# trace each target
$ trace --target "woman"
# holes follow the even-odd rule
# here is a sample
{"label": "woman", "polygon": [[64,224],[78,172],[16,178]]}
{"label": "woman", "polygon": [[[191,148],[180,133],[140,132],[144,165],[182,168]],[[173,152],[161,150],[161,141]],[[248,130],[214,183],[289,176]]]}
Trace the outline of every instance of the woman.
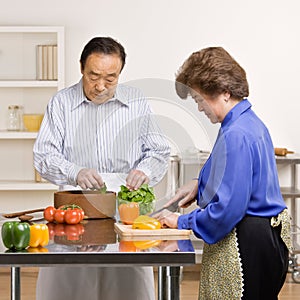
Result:
{"label": "woman", "polygon": [[181,198],[178,206],[185,207],[196,199],[199,207],[187,215],[170,214],[161,219],[162,224],[171,228],[192,229],[195,235],[205,241],[202,263],[199,298],[204,300],[217,299],[230,299],[257,300],[276,299],[285,280],[288,264],[288,250],[290,246],[290,221],[285,204],[280,192],[273,145],[268,131],[264,124],[254,113],[248,100],[248,83],[244,69],[221,47],[210,47],[194,53],[188,58],[179,71],[176,80],[176,89],[179,96],[184,99],[190,94],[198,105],[198,110],[205,113],[212,123],[221,123],[220,131],[210,156],[200,172],[198,180],[194,180],[179,189],[167,205]]}

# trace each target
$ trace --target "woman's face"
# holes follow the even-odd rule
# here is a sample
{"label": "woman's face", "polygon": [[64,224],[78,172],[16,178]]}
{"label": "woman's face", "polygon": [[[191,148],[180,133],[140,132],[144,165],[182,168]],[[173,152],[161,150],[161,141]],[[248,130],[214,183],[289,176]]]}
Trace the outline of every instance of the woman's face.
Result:
{"label": "woman's face", "polygon": [[194,100],[197,104],[198,105],[198,109],[200,112],[204,112],[205,114],[210,120],[213,124],[220,122],[222,122],[228,112],[226,108],[226,98],[228,102],[228,100],[230,96],[228,93],[223,93],[215,97],[213,97],[205,95],[199,91],[200,90],[196,88],[191,90],[191,95]]}
{"label": "woman's face", "polygon": [[113,97],[117,85],[120,72],[121,72],[122,64],[120,57],[116,54],[110,55],[101,54],[97,53],[93,53],[89,55],[86,61],[84,69],[80,69],[83,76],[83,86],[84,92],[87,98],[96,104],[101,104],[107,101]]}

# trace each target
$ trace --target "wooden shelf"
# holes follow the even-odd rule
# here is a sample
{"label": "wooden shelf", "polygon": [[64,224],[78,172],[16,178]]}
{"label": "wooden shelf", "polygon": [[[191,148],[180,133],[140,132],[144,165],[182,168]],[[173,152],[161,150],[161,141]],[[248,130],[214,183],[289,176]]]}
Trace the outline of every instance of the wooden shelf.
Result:
{"label": "wooden shelf", "polygon": [[286,156],[276,156],[276,163],[279,164],[300,164],[300,155],[298,154],[289,154]]}
{"label": "wooden shelf", "polygon": [[0,191],[33,191],[37,190],[42,191],[57,191],[59,187],[51,183],[45,183],[43,182],[41,183],[33,181],[26,181],[16,180],[8,181],[1,180],[0,183]]}
{"label": "wooden shelf", "polygon": [[[1,54],[2,54],[0,78],[0,146],[1,167],[0,196],[1,207],[6,207],[8,211],[17,206],[34,206],[38,203],[48,203],[50,197],[53,192],[58,190],[58,186],[47,182],[36,182],[32,173],[33,163],[33,152],[32,147],[38,133],[25,131],[6,131],[6,111],[9,104],[21,105],[24,109],[24,113],[40,113],[44,112],[49,100],[55,92],[64,88],[64,59],[65,55],[64,50],[64,26],[0,26]],[[57,45],[57,62],[56,66],[57,76],[41,77],[44,78],[57,78],[57,80],[37,80],[38,76],[37,67],[37,45]],[[28,178],[33,180],[16,180],[13,178]],[[16,159],[12,161],[14,155]]]}
{"label": "wooden shelf", "polygon": [[0,79],[0,87],[5,88],[16,88],[21,87],[19,88],[28,87],[58,87],[58,81],[56,80],[48,81],[50,80],[6,80]]}
{"label": "wooden shelf", "polygon": [[281,192],[282,196],[287,198],[292,197],[290,198],[300,197],[300,190],[293,187],[281,187]]}
{"label": "wooden shelf", "polygon": [[12,131],[0,130],[0,139],[36,139],[37,135],[37,132],[19,131]]}

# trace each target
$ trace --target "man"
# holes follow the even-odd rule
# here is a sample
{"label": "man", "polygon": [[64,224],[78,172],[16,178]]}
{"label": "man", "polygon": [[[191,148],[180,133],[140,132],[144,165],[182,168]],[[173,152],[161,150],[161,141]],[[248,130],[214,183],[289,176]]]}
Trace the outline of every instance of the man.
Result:
{"label": "man", "polygon": [[[168,159],[170,151],[167,143],[154,120],[150,107],[140,91],[134,88],[118,84],[119,76],[125,64],[126,55],[123,46],[110,37],[95,37],[84,47],[80,60],[82,77],[80,82],[57,93],[49,102],[45,116],[34,147],[34,163],[35,167],[42,177],[57,185],[62,189],[73,189],[78,186],[82,189],[100,189],[104,183],[103,177],[104,173],[127,173],[126,184],[130,189],[137,189],[144,183],[155,184],[160,181],[166,172]],[[41,269],[39,276],[37,290],[37,299],[81,299],[85,298],[90,300],[97,299],[154,299],[154,289],[152,268],[53,268]],[[75,291],[71,292],[71,285]]]}

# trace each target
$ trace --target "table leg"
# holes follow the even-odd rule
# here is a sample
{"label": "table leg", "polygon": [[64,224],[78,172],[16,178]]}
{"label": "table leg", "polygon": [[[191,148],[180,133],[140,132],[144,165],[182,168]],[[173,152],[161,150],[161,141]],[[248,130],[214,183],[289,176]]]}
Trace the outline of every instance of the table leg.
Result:
{"label": "table leg", "polygon": [[21,299],[20,290],[21,290],[20,285],[20,267],[11,267],[11,300],[19,300]]}
{"label": "table leg", "polygon": [[167,267],[158,266],[158,300],[168,300],[167,297],[168,288],[167,287],[167,270],[166,272]]}
{"label": "table leg", "polygon": [[169,299],[174,300],[179,300],[180,298],[180,266],[177,266],[173,267],[168,267],[169,274]]}

